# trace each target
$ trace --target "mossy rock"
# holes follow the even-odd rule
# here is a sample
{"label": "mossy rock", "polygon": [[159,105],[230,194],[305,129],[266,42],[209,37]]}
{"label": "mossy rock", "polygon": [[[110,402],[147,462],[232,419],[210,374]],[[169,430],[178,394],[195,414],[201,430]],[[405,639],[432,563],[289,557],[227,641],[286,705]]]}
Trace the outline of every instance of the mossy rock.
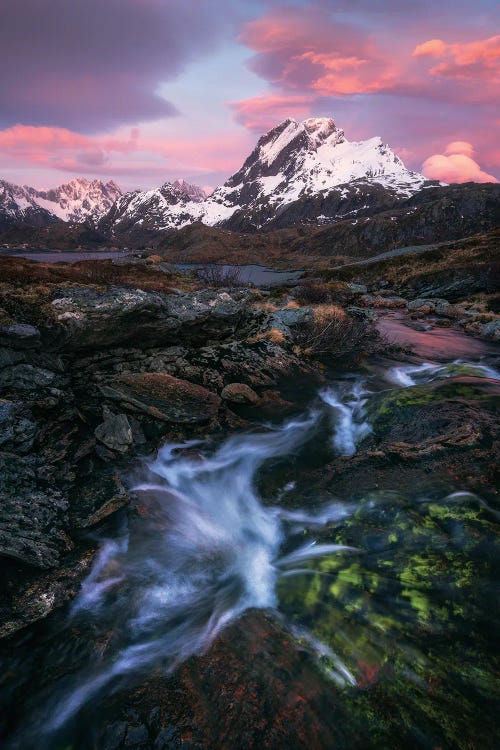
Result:
{"label": "mossy rock", "polygon": [[426,422],[432,423],[439,419],[439,413],[446,411],[446,421],[451,424],[454,420],[453,413],[456,406],[456,420],[461,421],[461,404],[467,404],[469,408],[492,409],[497,408],[498,396],[488,385],[477,378],[463,377],[383,392],[374,396],[367,405],[367,415],[376,436],[383,436],[394,427],[406,425],[416,430],[420,425],[423,437],[428,437],[432,433],[430,425],[426,429]]}
{"label": "mossy rock", "polygon": [[372,493],[361,499],[355,513],[326,531],[320,541],[353,546],[360,551],[331,553],[307,565],[308,571],[284,578],[279,587],[281,609],[296,623],[310,630],[315,638],[326,644],[356,679],[357,687],[346,686],[339,691],[355,722],[369,721],[374,747],[443,747],[464,749],[486,747],[496,732],[491,707],[500,697],[500,687],[495,676],[500,666],[494,636],[499,608],[495,593],[495,559],[500,551],[500,532],[472,494],[418,501],[399,493]]}

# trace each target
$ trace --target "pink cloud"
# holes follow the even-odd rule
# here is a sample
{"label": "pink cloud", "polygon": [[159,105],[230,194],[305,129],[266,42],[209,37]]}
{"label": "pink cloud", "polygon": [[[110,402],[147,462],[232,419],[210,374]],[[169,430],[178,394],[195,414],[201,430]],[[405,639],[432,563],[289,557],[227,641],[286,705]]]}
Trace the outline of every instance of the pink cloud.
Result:
{"label": "pink cloud", "polygon": [[108,134],[88,136],[67,129],[19,125],[0,131],[0,168],[31,167],[38,169],[55,169],[59,171],[100,176],[137,174],[141,179],[156,185],[161,183],[167,176],[204,175],[220,172],[229,172],[238,168],[251,143],[251,135],[241,132],[206,135],[201,133],[199,137],[162,137],[147,132],[143,133],[137,128],[121,130]]}
{"label": "pink cloud", "polygon": [[314,90],[323,96],[337,96],[378,92],[390,89],[396,81],[396,77],[388,64],[380,58],[373,56],[369,59],[361,59],[355,56],[342,57],[335,53],[318,54],[311,52],[305,52],[298,59],[309,60],[315,65],[322,66],[325,74],[318,77],[311,85]]}
{"label": "pink cloud", "polygon": [[439,39],[434,39],[418,45],[413,52],[413,58],[431,57],[442,61],[430,68],[429,72],[435,76],[454,78],[468,80],[483,80],[495,83],[499,81],[500,55],[500,34],[486,39],[462,43],[453,43],[449,44]]}
{"label": "pink cloud", "polygon": [[389,55],[362,29],[334,20],[324,6],[313,4],[303,8],[289,7],[276,9],[249,23],[244,27],[240,40],[256,53],[250,64],[254,71],[271,82],[289,90],[298,89],[307,90],[316,94],[340,96],[386,90],[390,89],[395,79],[396,67],[393,57]]}
{"label": "pink cloud", "polygon": [[494,176],[482,170],[480,166],[472,157],[474,150],[471,143],[459,141],[448,144],[443,154],[435,154],[426,159],[422,166],[422,172],[428,178],[450,183],[477,182],[499,182]]}
{"label": "pink cloud", "polygon": [[463,141],[455,141],[450,143],[446,146],[445,153],[447,155],[460,154],[472,157],[474,153],[475,149],[471,143]]}
{"label": "pink cloud", "polygon": [[423,57],[427,56],[436,57],[440,57],[446,52],[448,45],[440,39],[433,39],[416,46],[413,52],[413,57]]}
{"label": "pink cloud", "polygon": [[128,153],[137,149],[138,130],[132,129],[129,138],[88,136],[64,128],[27,126],[19,124],[0,132],[0,148],[5,155],[34,164],[69,171],[77,170],[86,171],[85,167],[91,168],[107,163],[111,152]]}
{"label": "pink cloud", "polygon": [[305,118],[310,114],[313,97],[306,95],[294,95],[262,94],[262,95],[234,102],[228,103],[234,112],[236,120],[247,128],[259,132],[270,129],[279,122],[290,116],[298,118]]}

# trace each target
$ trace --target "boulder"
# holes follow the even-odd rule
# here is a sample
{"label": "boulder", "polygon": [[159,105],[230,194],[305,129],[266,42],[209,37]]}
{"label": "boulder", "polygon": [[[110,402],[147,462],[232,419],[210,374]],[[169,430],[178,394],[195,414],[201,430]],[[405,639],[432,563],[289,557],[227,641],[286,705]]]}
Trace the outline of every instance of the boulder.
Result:
{"label": "boulder", "polygon": [[435,312],[437,303],[444,303],[448,304],[446,300],[439,299],[419,298],[409,301],[407,306],[409,311],[414,312],[418,312],[421,314],[429,314]]}
{"label": "boulder", "polygon": [[243,291],[231,293],[203,290],[182,294],[164,294],[113,287],[103,292],[88,288],[64,289],[64,296],[59,296],[51,302],[55,323],[42,330],[42,337],[47,346],[72,351],[91,349],[100,350],[120,346],[137,346],[141,348],[180,344],[198,346],[205,343],[229,339],[236,332],[255,329],[263,315],[253,309],[249,294]]}
{"label": "boulder", "polygon": [[295,308],[291,307],[278,310],[270,315],[270,318],[272,325],[271,327],[280,328],[280,326],[284,326],[288,328],[292,328],[310,320],[313,314],[312,308],[308,307],[299,307]]}
{"label": "boulder", "polygon": [[260,400],[258,394],[248,385],[241,383],[231,383],[226,385],[222,391],[221,396],[223,400],[235,403],[257,404]]}
{"label": "boulder", "polygon": [[116,414],[108,413],[102,423],[96,427],[94,432],[96,439],[112,450],[124,453],[127,451],[133,442],[133,437],[132,428],[126,415],[124,414]]}
{"label": "boulder", "polygon": [[481,334],[486,338],[491,339],[494,341],[500,341],[500,317],[483,325],[481,329]]}
{"label": "boulder", "polygon": [[366,294],[368,290],[366,285],[358,283],[352,282],[346,282],[346,287],[348,291],[354,294]]}
{"label": "boulder", "polygon": [[220,397],[203,387],[164,373],[139,373],[117,377],[108,384],[98,386],[105,397],[133,407],[135,411],[139,411],[156,419],[172,423],[193,424],[210,422],[217,414],[221,401]]}

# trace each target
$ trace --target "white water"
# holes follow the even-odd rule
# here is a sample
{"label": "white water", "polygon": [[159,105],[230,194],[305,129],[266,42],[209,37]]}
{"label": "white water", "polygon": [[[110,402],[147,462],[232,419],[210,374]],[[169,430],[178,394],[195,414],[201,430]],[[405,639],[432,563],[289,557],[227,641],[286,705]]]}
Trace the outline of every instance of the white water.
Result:
{"label": "white water", "polygon": [[364,380],[356,380],[350,388],[329,388],[320,394],[322,399],[333,410],[334,426],[332,439],[333,445],[340,454],[346,456],[351,456],[355,454],[357,445],[371,432],[372,428],[366,418],[365,405],[370,392],[364,388]]}
{"label": "white water", "polygon": [[[273,608],[277,607],[276,584],[279,576],[298,564],[348,548],[339,545],[308,543],[282,556],[280,551],[289,534],[292,538],[298,529],[323,525],[350,512],[345,506],[332,504],[313,514],[287,512],[277,508],[264,506],[257,494],[254,483],[257,470],[270,458],[291,455],[313,436],[318,420],[318,411],[288,423],[279,428],[230,438],[211,456],[200,443],[166,444],[155,459],[147,465],[146,479],[134,487],[139,496],[142,530],[139,534],[132,529],[130,535],[118,542],[105,541],[93,568],[72,608],[73,615],[98,616],[101,609],[117,608],[123,623],[128,644],[107,664],[87,676],[52,713],[49,729],[56,730],[68,721],[85,702],[120,675],[160,662],[170,671],[192,654],[203,652],[227,623],[249,608]],[[110,594],[121,586],[133,593],[124,599],[121,594],[113,601]],[[341,681],[345,672],[344,666],[336,677]]]}
{"label": "white water", "polygon": [[[308,566],[314,559],[339,552],[356,554],[360,551],[339,545],[316,543],[311,534],[355,511],[355,507],[333,501],[315,510],[288,510],[264,505],[256,490],[256,474],[267,460],[295,455],[315,434],[326,407],[321,407],[278,428],[231,437],[213,452],[203,442],[164,445],[156,459],[146,464],[144,475],[134,488],[138,496],[139,516],[118,540],[104,540],[91,572],[72,606],[70,617],[102,618],[120,623],[120,639],[109,656],[105,653],[101,663],[82,673],[54,707],[53,701],[43,721],[44,732],[52,733],[64,725],[82,706],[119,677],[160,664],[169,672],[190,655],[204,652],[223,628],[248,608],[277,608],[276,585],[280,577],[312,572]],[[319,394],[332,418],[332,447],[343,456],[353,456],[360,441],[372,431],[364,408],[371,394],[362,378],[349,382],[345,381]],[[404,387],[447,376],[447,367],[428,363],[392,368],[387,379]],[[336,657],[304,630],[299,634],[319,656],[328,656],[332,680],[353,683],[354,677]],[[277,497],[294,489],[293,477],[288,477]],[[479,365],[468,365],[487,377],[498,372]]]}
{"label": "white water", "polygon": [[500,379],[500,372],[491,367],[476,363],[469,363],[461,359],[458,359],[449,364],[435,364],[427,362],[417,365],[407,365],[395,367],[390,369],[387,374],[387,379],[394,384],[404,387],[409,387],[429,382],[438,378],[448,378],[456,375],[459,370],[463,368],[464,373],[478,377],[484,377],[496,380]]}

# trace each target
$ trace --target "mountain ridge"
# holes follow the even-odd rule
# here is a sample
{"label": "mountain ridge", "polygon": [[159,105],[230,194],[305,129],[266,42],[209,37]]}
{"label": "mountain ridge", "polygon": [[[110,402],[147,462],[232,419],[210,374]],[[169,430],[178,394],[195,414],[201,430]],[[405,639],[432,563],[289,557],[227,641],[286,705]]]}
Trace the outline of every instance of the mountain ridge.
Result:
{"label": "mountain ridge", "polygon": [[[407,169],[402,161],[379,137],[350,143],[332,118],[309,118],[303,121],[288,118],[262,136],[240,168],[209,196],[199,187],[181,179],[164,183],[160,188],[122,193],[115,183],[78,178],[52,191],[42,191],[0,182],[0,231],[7,246],[16,240],[27,244],[39,242],[48,247],[52,237],[60,249],[66,234],[72,247],[79,242],[140,248],[176,244],[175,235],[192,227],[218,230],[204,233],[215,243],[219,232],[231,232],[235,235],[273,233],[296,227],[306,229],[310,251],[324,252],[323,241],[318,242],[314,231],[325,227],[325,246],[334,243],[333,253],[357,257],[384,247],[432,242],[461,231],[463,236],[487,229],[498,221],[500,192],[493,183],[483,190],[477,183],[447,186]],[[78,223],[65,230],[64,217],[70,216]],[[2,206],[9,215],[2,225]],[[57,205],[59,216],[47,209]],[[237,241],[229,243],[239,252]]]}
{"label": "mountain ridge", "polygon": [[75,222],[80,223],[88,221],[94,224],[110,209],[122,192],[113,179],[105,183],[98,179],[91,180],[81,177],[77,177],[53,189],[41,190],[26,185],[21,186],[0,179],[0,230],[5,230],[16,224],[27,224],[35,226],[42,226],[56,221]]}
{"label": "mountain ridge", "polygon": [[[427,185],[438,184],[427,180],[423,175],[407,169],[400,158],[378,137],[362,141],[348,141],[343,130],[338,128],[333,118],[309,118],[303,121],[288,118],[262,136],[240,169],[203,201],[185,200],[182,194],[165,206],[161,188],[151,191],[136,191],[133,200],[125,198],[103,221],[103,226],[114,235],[124,231],[134,234],[137,229],[149,232],[179,229],[199,220],[208,226],[218,226],[240,231],[261,231],[285,225],[277,219],[284,214],[289,225],[301,221],[323,223],[336,220],[347,212],[356,213],[374,201],[387,207],[414,194]],[[309,210],[290,211],[290,207],[300,201],[309,203]]]}

